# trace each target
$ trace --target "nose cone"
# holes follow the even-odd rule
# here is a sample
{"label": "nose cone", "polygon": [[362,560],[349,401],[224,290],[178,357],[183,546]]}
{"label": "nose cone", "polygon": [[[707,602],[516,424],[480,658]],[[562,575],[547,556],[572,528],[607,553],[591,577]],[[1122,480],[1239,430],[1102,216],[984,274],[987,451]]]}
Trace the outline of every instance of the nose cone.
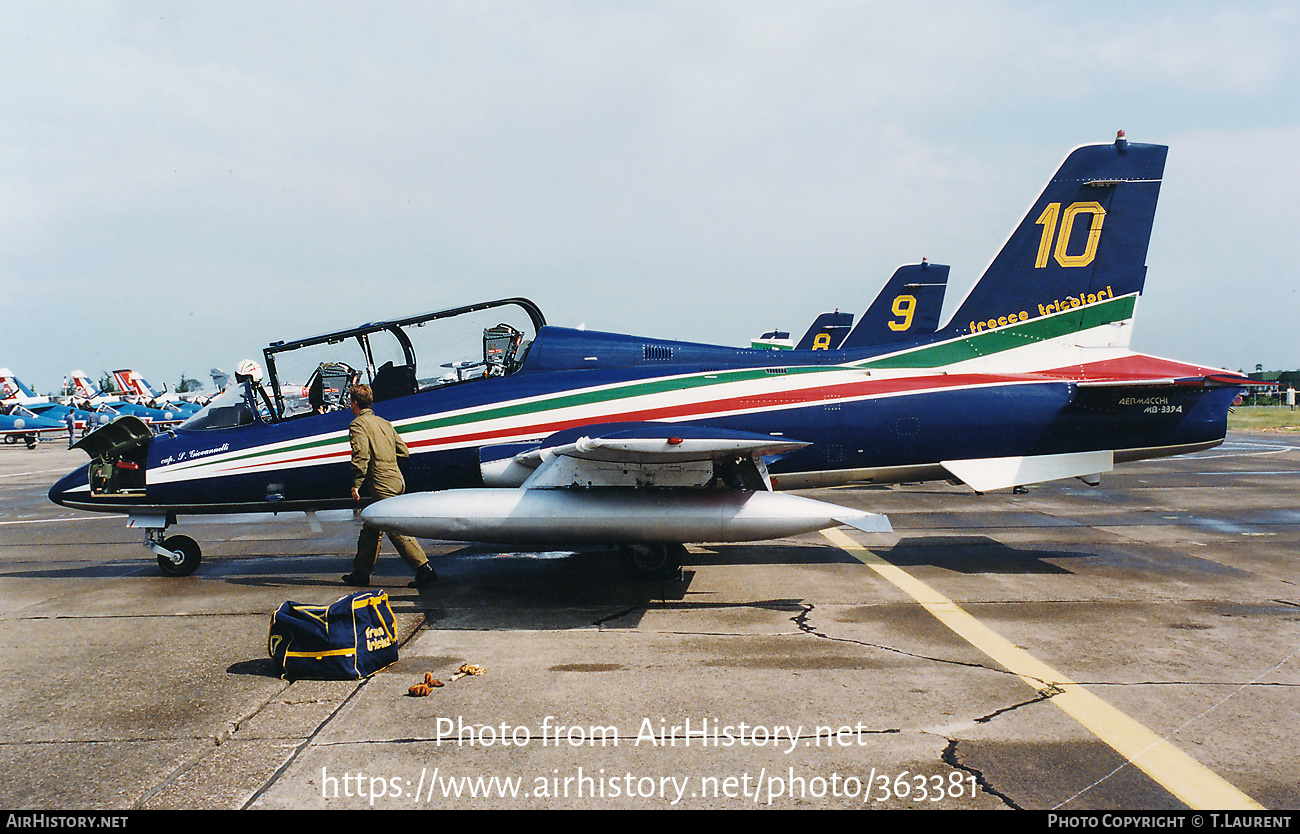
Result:
{"label": "nose cone", "polygon": [[52,502],[62,506],[75,506],[80,498],[83,504],[90,496],[88,475],[89,467],[82,467],[65,476],[55,483],[49,491],[48,496]]}

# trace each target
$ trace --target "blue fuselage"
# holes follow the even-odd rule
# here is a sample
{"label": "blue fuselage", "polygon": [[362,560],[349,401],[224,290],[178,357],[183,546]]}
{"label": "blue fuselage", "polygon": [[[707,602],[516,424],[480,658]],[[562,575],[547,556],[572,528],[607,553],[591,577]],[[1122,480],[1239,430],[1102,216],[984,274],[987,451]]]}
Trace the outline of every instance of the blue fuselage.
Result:
{"label": "blue fuselage", "polygon": [[[769,352],[668,343],[677,349],[669,361],[629,337],[543,328],[522,367],[512,375],[449,384],[377,403],[374,411],[399,427],[412,453],[404,468],[408,492],[482,486],[481,462],[493,456],[492,447],[524,448],[560,431],[598,423],[660,421],[773,435],[812,444],[768,464],[777,489],[860,481],[906,481],[945,477],[940,461],[1113,450],[1117,461],[1206,448],[1224,438],[1226,413],[1237,388],[1131,384],[1114,387],[1081,387],[1073,382],[984,374],[953,375],[934,372],[879,378],[837,365],[854,357],[802,351]],[[216,512],[273,511],[351,506],[347,432],[351,413],[335,411],[198,431],[182,427],[137,443],[119,462],[127,488],[91,493],[86,467],[67,475],[50,489],[51,500],[70,506],[120,512]]]}

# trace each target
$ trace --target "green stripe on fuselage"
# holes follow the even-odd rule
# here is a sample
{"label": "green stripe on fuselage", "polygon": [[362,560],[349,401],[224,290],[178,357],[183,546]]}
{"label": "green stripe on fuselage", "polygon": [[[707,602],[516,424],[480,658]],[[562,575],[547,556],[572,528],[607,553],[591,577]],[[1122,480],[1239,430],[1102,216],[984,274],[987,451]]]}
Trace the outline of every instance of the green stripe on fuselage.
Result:
{"label": "green stripe on fuselage", "polygon": [[934,368],[983,357],[1100,326],[1130,319],[1135,309],[1136,295],[1129,295],[1010,325],[976,333],[951,341],[919,347],[882,358],[855,363],[856,367],[889,369],[898,368]]}

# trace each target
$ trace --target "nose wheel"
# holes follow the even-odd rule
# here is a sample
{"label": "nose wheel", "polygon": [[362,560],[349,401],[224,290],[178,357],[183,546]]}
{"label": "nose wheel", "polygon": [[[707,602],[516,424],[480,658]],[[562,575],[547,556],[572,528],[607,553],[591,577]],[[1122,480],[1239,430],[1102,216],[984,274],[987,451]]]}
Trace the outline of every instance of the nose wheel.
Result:
{"label": "nose wheel", "polygon": [[159,540],[155,535],[146,540],[146,545],[157,554],[157,561],[161,570],[165,575],[178,577],[191,575],[199,566],[201,561],[201,550],[198,544],[193,538],[183,535],[174,535]]}

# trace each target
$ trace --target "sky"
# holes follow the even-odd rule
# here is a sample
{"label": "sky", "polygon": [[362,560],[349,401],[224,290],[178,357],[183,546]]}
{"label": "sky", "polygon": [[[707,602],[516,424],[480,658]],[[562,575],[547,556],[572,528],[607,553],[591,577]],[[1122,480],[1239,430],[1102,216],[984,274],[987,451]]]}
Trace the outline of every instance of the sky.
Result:
{"label": "sky", "polygon": [[157,385],[233,367],[267,345],[353,325],[515,295],[535,300],[551,324],[736,345],[775,327],[800,332],[823,310],[863,311],[898,265],[926,258],[953,266],[944,316],[952,312],[1072,147],[1127,137],[1170,146],[1132,347],[1147,353],[1237,370],[1300,368],[1300,306],[1292,244],[1300,215],[1300,4],[1293,2],[789,2],[545,2],[322,2],[0,1],[0,363],[42,393],[56,391],[69,371],[133,367]]}

